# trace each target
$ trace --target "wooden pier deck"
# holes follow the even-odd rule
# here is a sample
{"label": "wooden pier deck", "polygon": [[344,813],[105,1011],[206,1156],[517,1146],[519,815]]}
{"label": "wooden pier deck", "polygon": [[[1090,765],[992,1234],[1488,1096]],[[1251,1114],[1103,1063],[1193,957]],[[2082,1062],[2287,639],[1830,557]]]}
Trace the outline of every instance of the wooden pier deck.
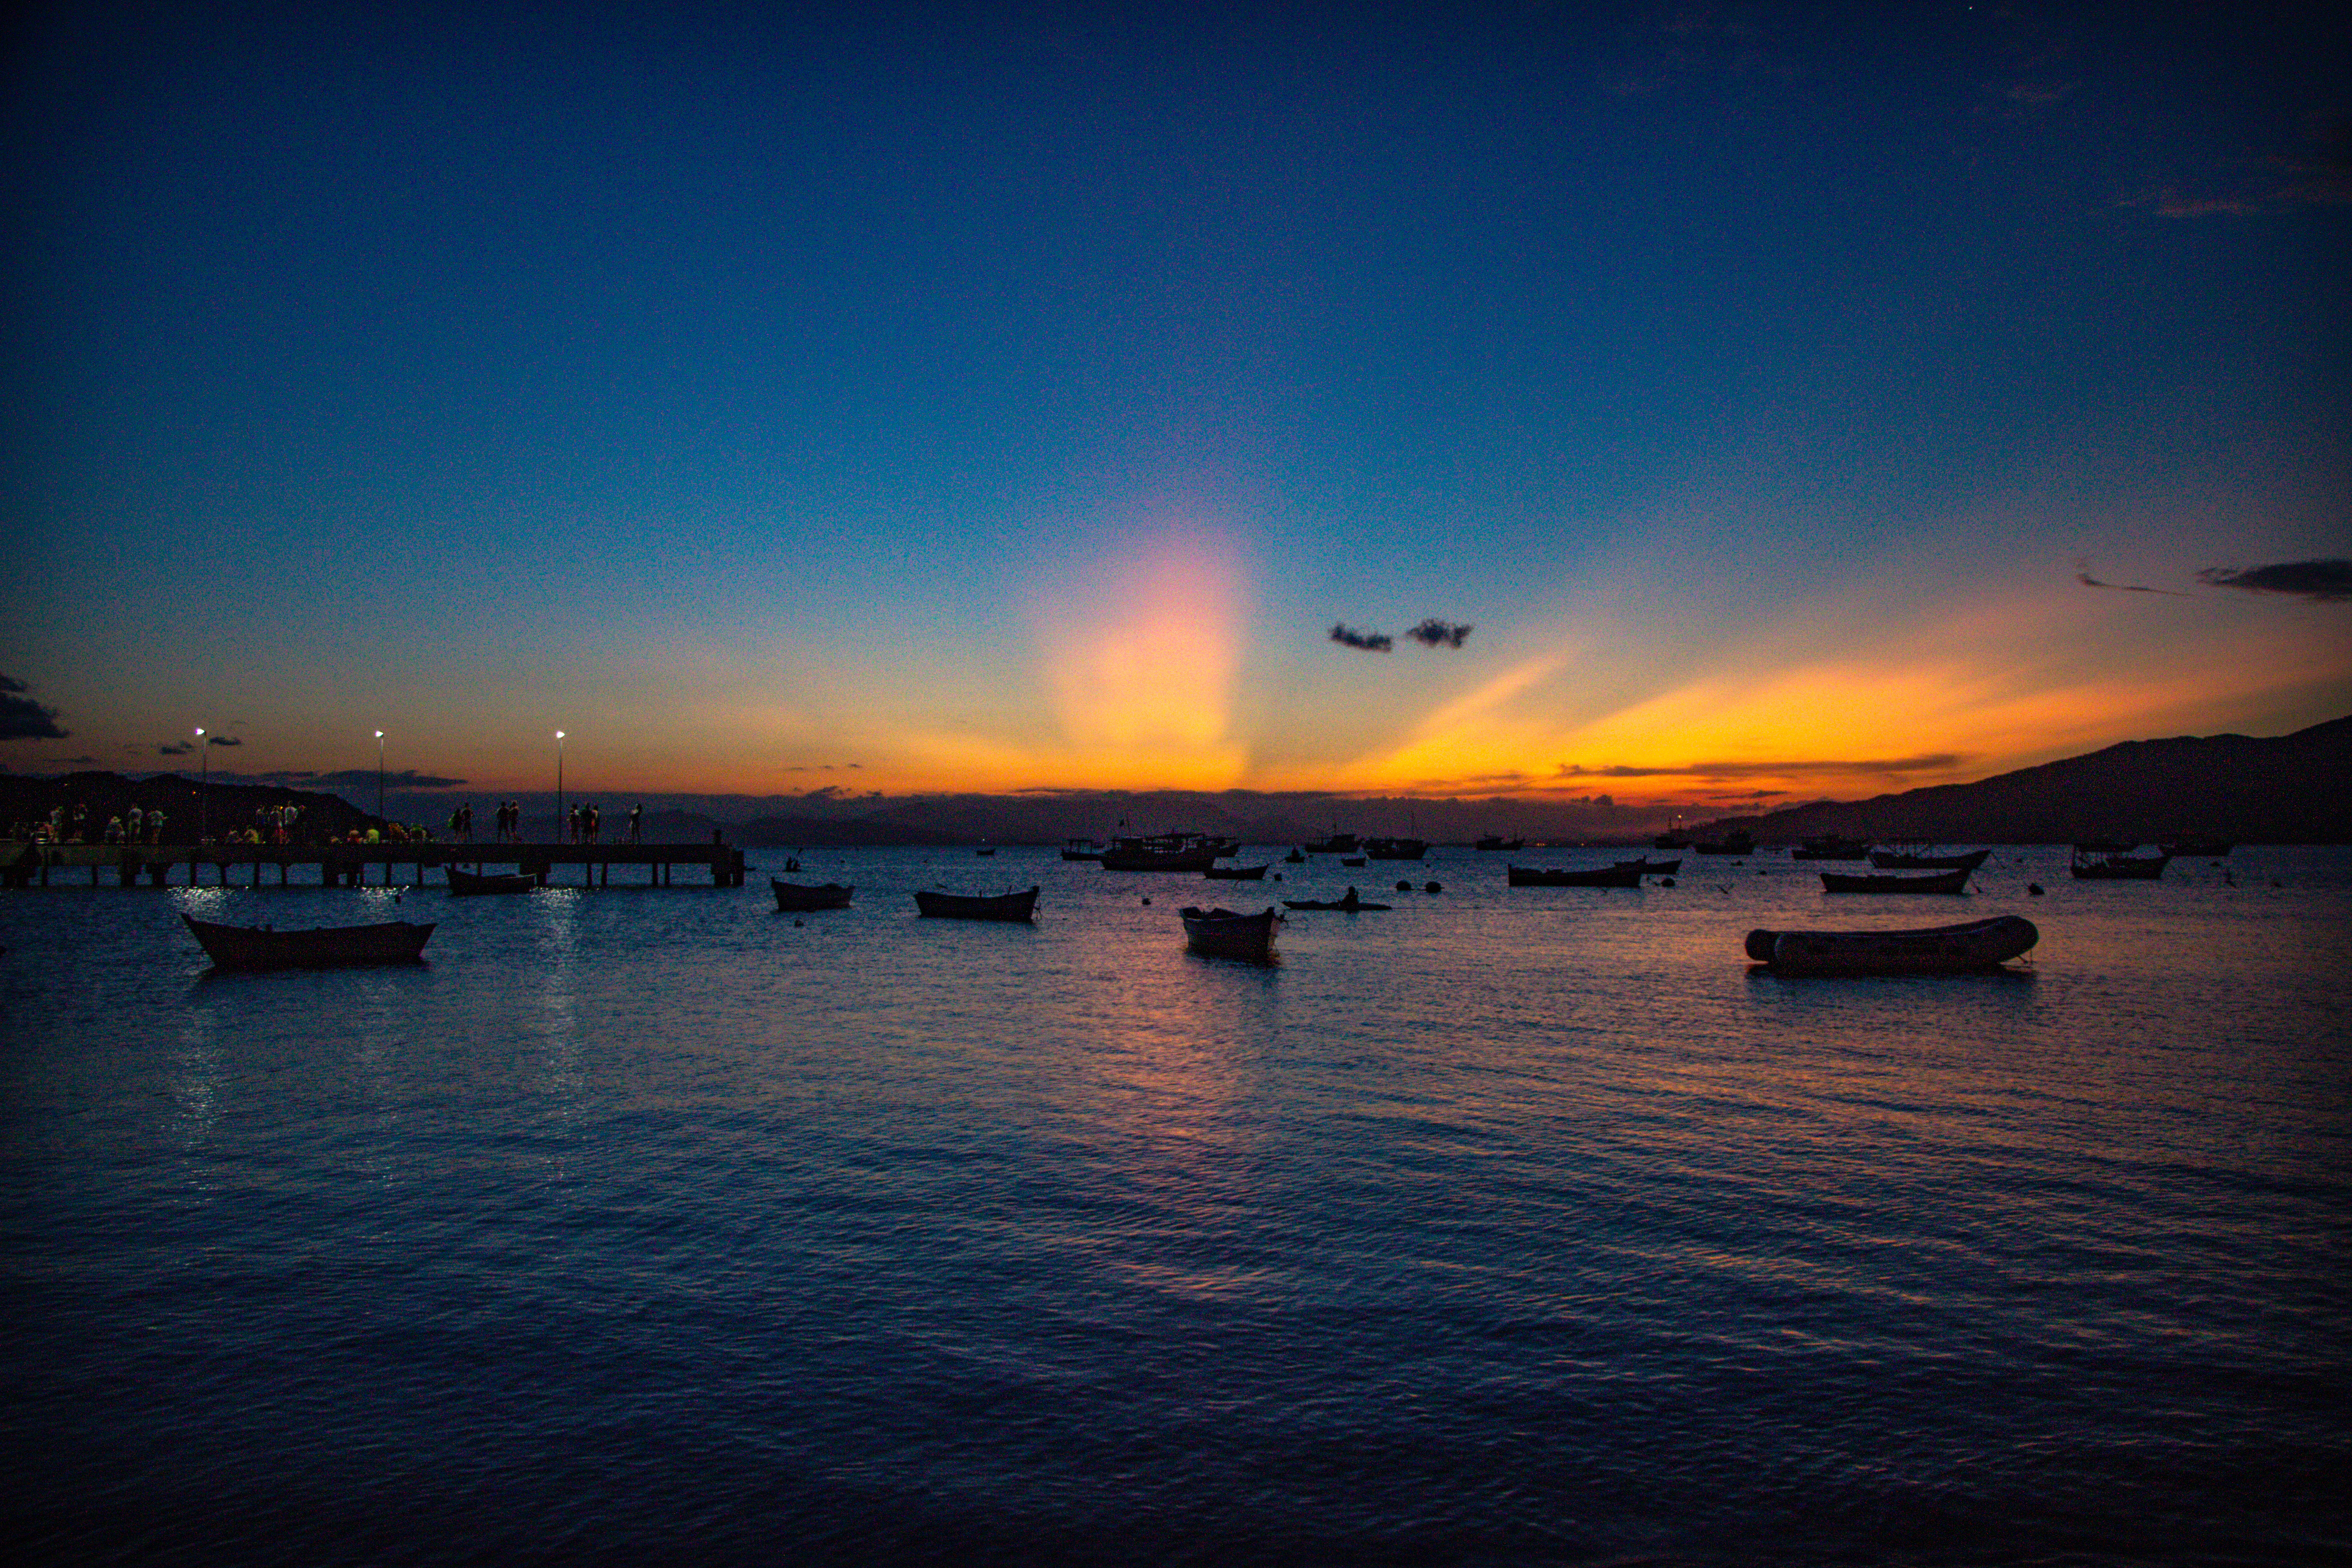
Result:
{"label": "wooden pier deck", "polygon": [[[295,846],[216,844],[154,847],[99,845],[30,846],[37,863],[21,861],[24,847],[0,844],[0,881],[9,886],[119,886],[289,885],[295,867],[316,867],[321,886],[426,886],[428,870],[453,865],[473,870],[513,868],[535,876],[541,884],[610,887],[614,867],[646,868],[643,882],[625,870],[623,885],[669,887],[677,867],[703,867],[710,879],[683,884],[731,888],[744,885],[745,851],[721,843],[575,844],[427,842]],[[578,867],[576,883],[564,874]]]}

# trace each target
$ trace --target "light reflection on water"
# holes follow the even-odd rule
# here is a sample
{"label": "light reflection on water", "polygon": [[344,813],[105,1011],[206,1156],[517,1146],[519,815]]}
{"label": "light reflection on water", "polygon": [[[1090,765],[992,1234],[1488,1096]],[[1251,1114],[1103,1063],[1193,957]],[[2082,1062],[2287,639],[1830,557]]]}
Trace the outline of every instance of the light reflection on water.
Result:
{"label": "light reflection on water", "polygon": [[[2352,1211],[2351,859],[2337,852],[2242,851],[2236,886],[2202,871],[2151,889],[2066,884],[2061,855],[1995,862],[1984,898],[1855,908],[1788,869],[1724,868],[1634,895],[1501,889],[1499,864],[1455,852],[1388,914],[1295,916],[1273,971],[1186,955],[1174,915],[1195,884],[1108,874],[1008,847],[990,867],[909,851],[811,858],[807,878],[856,882],[852,910],[780,917],[762,889],[566,890],[473,900],[380,889],[34,890],[0,899],[9,1407],[19,1415],[18,1512],[55,1555],[309,1562],[532,1551],[619,1558],[1578,1560],[1639,1553],[1737,1561],[2227,1555],[2314,1561],[2344,1542],[2345,1214]],[[1750,925],[1920,923],[2008,910],[2044,928],[2032,976],[1803,983],[1749,972],[1738,944]],[[313,975],[209,975],[174,914],[239,921],[437,920],[425,966]],[[911,888],[1045,885],[1036,929],[915,920]],[[1352,874],[1317,865],[1257,897],[1331,897]]]}

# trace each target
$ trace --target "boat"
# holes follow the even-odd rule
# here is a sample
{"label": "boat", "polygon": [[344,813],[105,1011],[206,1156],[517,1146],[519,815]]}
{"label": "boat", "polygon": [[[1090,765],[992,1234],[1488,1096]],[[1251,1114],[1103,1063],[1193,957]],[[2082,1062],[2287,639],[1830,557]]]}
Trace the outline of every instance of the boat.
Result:
{"label": "boat", "polygon": [[1180,910],[1189,950],[1195,953],[1264,964],[1275,963],[1274,936],[1280,917],[1271,906],[1257,915],[1240,914],[1220,908],[1206,910],[1188,906]]}
{"label": "boat", "polygon": [[1510,866],[1506,868],[1508,887],[1640,888],[1643,874],[1642,864],[1636,861],[1601,868],[1573,869]]}
{"label": "boat", "polygon": [[1418,861],[1423,858],[1428,847],[1426,841],[1412,837],[1376,837],[1364,841],[1362,850],[1370,859],[1391,861]]}
{"label": "boat", "polygon": [[914,895],[922,917],[1004,921],[1031,921],[1041,889],[1034,887],[1024,891],[994,896],[970,896],[919,890]]}
{"label": "boat", "polygon": [[1116,837],[1098,858],[1106,870],[1141,872],[1199,872],[1207,870],[1221,855],[1221,843],[1198,835],[1172,833],[1148,837]]}
{"label": "boat", "polygon": [[1498,836],[1489,835],[1475,840],[1475,849],[1481,852],[1496,851],[1509,852],[1525,848],[1525,838],[1506,839]]}
{"label": "boat", "polygon": [[1203,871],[1203,879],[1225,880],[1263,880],[1269,866],[1263,864],[1255,867],[1240,867],[1220,868],[1213,865]]}
{"label": "boat", "polygon": [[1861,860],[1871,855],[1871,847],[1868,841],[1834,836],[1819,836],[1806,838],[1790,851],[1792,860]]}
{"label": "boat", "polygon": [[2076,840],[2072,846],[2076,854],[2111,854],[2126,852],[2137,847],[2137,841],[2126,841],[2108,839]]}
{"label": "boat", "polygon": [[1361,868],[1367,865],[1367,858],[1360,855],[1351,857],[1344,856],[1340,858],[1340,864],[1347,868]]}
{"label": "boat", "polygon": [[1100,861],[1104,847],[1098,841],[1085,837],[1074,837],[1066,840],[1060,853],[1061,858],[1066,861]]}
{"label": "boat", "polygon": [[802,911],[849,907],[855,887],[830,883],[814,886],[791,883],[771,877],[771,885],[780,911]]}
{"label": "boat", "polygon": [[1295,910],[1338,910],[1349,912],[1389,910],[1393,907],[1386,904],[1363,901],[1354,888],[1350,887],[1340,900],[1326,901],[1309,900],[1284,900],[1286,907]]}
{"label": "boat", "polygon": [[977,858],[992,858],[998,853],[995,847],[976,847],[974,853]]}
{"label": "boat", "polygon": [[1353,854],[1358,850],[1360,841],[1357,835],[1334,833],[1324,838],[1310,841],[1301,847],[1306,854],[1326,854],[1343,855]]}
{"label": "boat", "polygon": [[1861,931],[1779,931],[1759,929],[1747,933],[1747,956],[1784,973],[1866,975],[1952,973],[1995,969],[2033,948],[2040,933],[2032,922],[2017,916],[2002,916],[1962,924],[1911,930]]}
{"label": "boat", "polygon": [[1306,864],[1307,858],[1301,850],[1295,848],[1285,858],[1285,864]]}
{"label": "boat", "polygon": [[1910,869],[1914,870],[1961,868],[1974,870],[1981,867],[1990,856],[1990,849],[1979,849],[1958,855],[1939,856],[1906,851],[1872,850],[1868,858],[1873,867],[1881,869]]}
{"label": "boat", "polygon": [[2088,851],[2077,847],[2069,865],[2072,875],[2079,879],[2130,879],[2155,880],[2160,878],[2171,856],[2161,852],[2154,856],[2137,857],[2124,853]]}
{"label": "boat", "polygon": [[1691,845],[1691,840],[1687,835],[1677,832],[1669,832],[1655,836],[1652,841],[1652,847],[1661,850],[1687,849]]}
{"label": "boat", "polygon": [[540,886],[539,879],[531,873],[521,872],[493,874],[470,872],[453,865],[446,868],[451,896],[523,893],[531,891]]}
{"label": "boat", "polygon": [[1704,856],[1744,856],[1754,852],[1756,843],[1751,835],[1744,831],[1735,831],[1717,839],[1700,841],[1694,846],[1697,853]]}
{"label": "boat", "polygon": [[184,921],[215,967],[236,969],[308,968],[341,965],[417,963],[436,924],[400,921],[353,926],[314,928],[280,931],[266,926],[246,927],[203,921],[183,913]]}
{"label": "boat", "polygon": [[1650,860],[1645,858],[1633,860],[1615,862],[1612,868],[1619,869],[1634,868],[1643,876],[1664,877],[1675,875],[1681,869],[1682,858],[1662,860]]}
{"label": "boat", "polygon": [[2201,858],[2212,859],[2229,857],[2234,846],[2231,842],[2214,840],[2181,840],[2177,842],[2158,845],[2162,853],[2170,858]]}
{"label": "boat", "polygon": [[1887,893],[1965,894],[1971,868],[1963,868],[1916,876],[1864,874],[1820,873],[1826,893]]}

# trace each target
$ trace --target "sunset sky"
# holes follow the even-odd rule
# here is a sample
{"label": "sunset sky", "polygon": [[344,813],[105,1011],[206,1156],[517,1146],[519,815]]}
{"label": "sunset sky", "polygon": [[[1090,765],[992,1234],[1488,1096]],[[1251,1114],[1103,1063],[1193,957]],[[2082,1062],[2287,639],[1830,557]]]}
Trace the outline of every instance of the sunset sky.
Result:
{"label": "sunset sky", "polygon": [[[106,5],[63,3],[18,26],[8,86],[8,583],[0,605],[6,767],[185,768],[194,725],[231,739],[215,773],[287,775],[388,764],[487,790],[544,787],[558,728],[577,776],[616,790],[773,793],[1175,786],[1732,802],[1857,795],[1979,776],[2134,737],[2286,731],[2352,711],[2352,606],[2327,564],[2352,554],[2352,47],[2317,9],[2066,5],[824,6]],[[1406,634],[1431,617],[1470,633],[1427,647]]]}

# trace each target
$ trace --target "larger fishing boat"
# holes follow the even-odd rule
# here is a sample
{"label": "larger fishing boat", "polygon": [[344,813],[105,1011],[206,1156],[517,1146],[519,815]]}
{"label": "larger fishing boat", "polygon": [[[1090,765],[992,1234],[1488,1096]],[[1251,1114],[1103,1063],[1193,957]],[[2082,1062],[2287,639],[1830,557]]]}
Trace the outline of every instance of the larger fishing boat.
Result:
{"label": "larger fishing boat", "polygon": [[1106,870],[1137,872],[1205,872],[1222,856],[1234,853],[1225,841],[1189,833],[1169,833],[1156,836],[1118,837],[1098,857]]}

